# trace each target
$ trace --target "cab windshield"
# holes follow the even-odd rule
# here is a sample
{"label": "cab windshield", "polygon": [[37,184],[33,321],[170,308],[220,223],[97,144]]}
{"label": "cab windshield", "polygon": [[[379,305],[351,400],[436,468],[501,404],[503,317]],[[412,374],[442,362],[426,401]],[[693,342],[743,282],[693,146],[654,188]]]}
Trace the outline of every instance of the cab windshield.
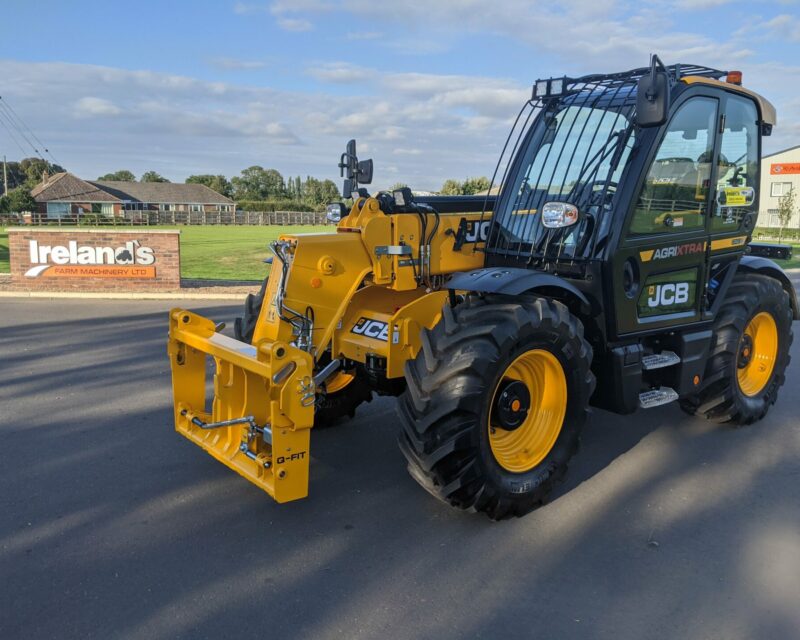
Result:
{"label": "cab windshield", "polygon": [[[541,257],[552,254],[571,259],[585,253],[591,236],[598,228],[609,209],[635,140],[632,118],[635,105],[635,94],[630,86],[624,92],[620,88],[579,92],[544,104],[524,138],[512,167],[494,219],[490,244],[492,252],[522,256]],[[580,220],[575,226],[562,229],[549,229],[542,226],[540,211],[545,202],[569,202],[579,208]]]}

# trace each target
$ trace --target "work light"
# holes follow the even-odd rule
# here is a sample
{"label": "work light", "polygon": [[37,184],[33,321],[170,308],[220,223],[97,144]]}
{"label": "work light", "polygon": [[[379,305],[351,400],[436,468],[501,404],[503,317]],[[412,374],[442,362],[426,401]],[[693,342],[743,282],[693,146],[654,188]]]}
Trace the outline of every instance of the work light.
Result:
{"label": "work light", "polygon": [[578,210],[576,206],[572,204],[563,202],[550,202],[545,204],[542,210],[542,224],[548,228],[561,228],[570,226],[574,224],[578,221]]}

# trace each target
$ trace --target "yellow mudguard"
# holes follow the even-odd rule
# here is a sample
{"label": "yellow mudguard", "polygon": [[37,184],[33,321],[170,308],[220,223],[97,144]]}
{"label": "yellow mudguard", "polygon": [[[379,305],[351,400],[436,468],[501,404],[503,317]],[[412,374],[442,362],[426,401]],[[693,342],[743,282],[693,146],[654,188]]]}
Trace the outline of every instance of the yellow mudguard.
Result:
{"label": "yellow mudguard", "polygon": [[[286,343],[264,341],[254,346],[217,333],[213,321],[182,309],[172,309],[170,313],[168,350],[171,364],[176,430],[220,461],[272,496],[279,503],[307,497],[308,491],[310,429],[313,424],[315,390],[312,375],[313,362],[309,354]],[[207,372],[213,371],[213,398],[207,403]]]}

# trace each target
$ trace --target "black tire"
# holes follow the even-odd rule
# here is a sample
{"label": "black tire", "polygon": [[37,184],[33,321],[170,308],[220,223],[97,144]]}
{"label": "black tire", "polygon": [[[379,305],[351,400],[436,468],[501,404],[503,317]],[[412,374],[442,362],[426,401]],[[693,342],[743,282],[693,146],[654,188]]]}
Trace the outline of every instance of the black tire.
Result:
{"label": "black tire", "polygon": [[258,293],[247,295],[244,306],[244,313],[242,317],[237,317],[234,322],[234,333],[237,340],[248,343],[252,343],[255,328],[265,296],[268,279],[265,278]]}
{"label": "black tire", "polygon": [[[790,347],[793,339],[792,326],[793,316],[789,296],[779,281],[770,277],[752,274],[741,274],[735,276],[715,322],[714,333],[701,389],[698,393],[680,401],[681,408],[688,413],[703,417],[713,422],[746,425],[762,419],[777,399],[778,392],[785,380],[785,370],[790,361]],[[746,327],[753,317],[762,312],[770,313],[778,329],[778,345],[777,356],[771,376],[762,391],[750,397],[741,391],[737,377],[740,344]]]}
{"label": "black tire", "polygon": [[[360,367],[356,367],[352,372],[356,377],[344,388],[333,393],[323,393],[317,400],[315,407],[314,428],[325,428],[334,424],[342,417],[353,417],[357,406],[372,399],[372,393],[366,372]],[[243,316],[235,318],[234,327],[235,338],[243,342],[252,343],[255,327],[264,301],[268,279],[265,279],[258,294],[248,294],[245,302]],[[322,363],[327,364],[328,360]]]}
{"label": "black tire", "polygon": [[317,399],[315,407],[314,428],[325,428],[331,426],[344,417],[354,418],[356,408],[361,404],[372,400],[372,392],[368,377],[366,373],[360,365],[350,372],[354,375],[353,380],[345,387],[338,391],[331,393],[322,393]]}
{"label": "black tire", "polygon": [[[568,462],[577,450],[595,380],[591,370],[592,348],[584,338],[582,323],[560,302],[544,298],[532,298],[520,303],[497,297],[481,299],[471,295],[454,309],[445,304],[442,319],[432,330],[422,332],[422,348],[415,359],[406,363],[405,374],[408,386],[399,402],[402,427],[398,445],[408,461],[408,469],[413,478],[435,497],[459,509],[484,512],[493,520],[524,515],[543,503],[555,484],[565,475]],[[532,349],[544,349],[556,356],[565,374],[568,401],[563,425],[553,447],[536,467],[523,473],[511,473],[495,461],[489,442],[488,425],[491,400],[505,370],[517,356]]]}

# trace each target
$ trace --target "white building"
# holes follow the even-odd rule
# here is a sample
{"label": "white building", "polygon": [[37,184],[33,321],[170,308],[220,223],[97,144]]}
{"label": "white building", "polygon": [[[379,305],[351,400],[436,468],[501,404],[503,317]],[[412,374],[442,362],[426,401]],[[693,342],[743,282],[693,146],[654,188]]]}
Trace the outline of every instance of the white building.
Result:
{"label": "white building", "polygon": [[792,147],[763,157],[761,168],[761,184],[759,214],[757,226],[764,227],[780,227],[778,216],[778,205],[780,197],[787,193],[790,189],[794,189],[796,196],[795,211],[787,226],[788,229],[800,229],[800,175],[800,145]]}

